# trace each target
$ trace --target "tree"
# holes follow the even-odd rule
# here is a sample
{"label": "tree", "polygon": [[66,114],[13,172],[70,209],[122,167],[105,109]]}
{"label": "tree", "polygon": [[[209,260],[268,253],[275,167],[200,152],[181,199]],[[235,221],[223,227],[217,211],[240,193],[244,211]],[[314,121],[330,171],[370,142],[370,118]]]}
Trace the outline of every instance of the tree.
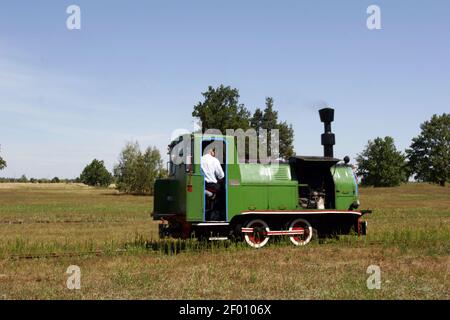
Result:
{"label": "tree", "polygon": [[27,179],[26,175],[22,175],[18,180],[18,182],[23,183],[27,183],[28,181],[28,177]]}
{"label": "tree", "polygon": [[450,181],[450,114],[445,113],[439,116],[435,114],[430,120],[420,124],[421,132],[417,137],[413,138],[409,149],[406,150],[409,172],[413,175],[416,180],[435,183],[444,186],[446,182]]}
{"label": "tree", "polygon": [[49,182],[54,183],[60,183],[61,182],[59,178],[57,177],[55,177]]}
{"label": "tree", "polygon": [[6,161],[0,156],[0,170],[4,169],[7,165]]}
{"label": "tree", "polygon": [[292,127],[293,126],[289,124],[285,121],[284,121],[280,123],[279,122],[277,126],[279,130],[279,136],[280,142],[279,149],[280,157],[286,160],[295,155],[294,149],[293,147],[294,135],[294,131]]}
{"label": "tree", "polygon": [[152,194],[155,180],[164,174],[163,165],[160,153],[157,148],[148,147],[143,154],[141,151],[139,145],[136,141],[135,143],[127,143],[123,149],[119,157],[119,162],[114,169],[114,175],[116,179],[116,186],[119,191],[127,193],[146,194]]}
{"label": "tree", "polygon": [[195,105],[192,114],[193,117],[198,117],[202,122],[202,131],[204,132],[209,129],[216,129],[220,130],[222,134],[226,134],[226,129],[236,129],[240,128],[244,130],[249,129],[249,124],[250,112],[246,109],[244,105],[239,103],[239,90],[221,85],[216,89],[211,86],[209,86],[207,91],[202,93],[204,100]]}
{"label": "tree", "polygon": [[94,159],[91,163],[86,166],[79,177],[79,181],[87,185],[92,186],[96,186],[107,187],[112,181],[112,176],[110,172],[106,168],[103,161],[98,160]]}
{"label": "tree", "polygon": [[358,165],[357,174],[358,175],[362,176],[362,184],[378,187],[389,187],[396,186],[403,182],[406,182],[408,177],[406,167],[405,157],[401,152],[397,150],[394,144],[394,139],[388,136],[383,139],[378,137],[373,141],[369,140],[365,150],[357,156],[356,160]]}
{"label": "tree", "polygon": [[[256,131],[260,137],[260,141],[267,144],[268,155],[271,154],[271,141],[272,135],[269,134],[269,130],[278,129],[279,131],[279,156],[283,159],[287,160],[294,155],[293,143],[294,135],[293,130],[291,125],[287,124],[287,122],[278,122],[278,112],[273,109],[273,98],[267,96],[266,101],[266,106],[263,112],[258,107],[255,111],[250,121],[251,125]],[[267,141],[261,140],[260,129],[266,129],[268,134]]]}
{"label": "tree", "polygon": [[137,160],[140,155],[140,151],[139,146],[137,142],[133,143],[130,142],[125,145],[119,157],[119,162],[114,168],[114,176],[116,180],[116,185],[117,189],[123,192],[127,193],[131,193],[135,184],[134,180],[136,179],[136,166]]}

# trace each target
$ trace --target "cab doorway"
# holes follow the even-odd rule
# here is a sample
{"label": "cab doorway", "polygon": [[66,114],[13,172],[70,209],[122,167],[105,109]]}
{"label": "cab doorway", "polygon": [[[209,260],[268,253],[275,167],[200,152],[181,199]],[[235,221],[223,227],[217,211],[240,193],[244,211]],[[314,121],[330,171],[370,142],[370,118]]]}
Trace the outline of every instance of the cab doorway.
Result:
{"label": "cab doorway", "polygon": [[218,160],[222,169],[224,175],[222,179],[218,179],[217,174],[215,175],[211,171],[208,175],[210,180],[211,179],[215,178],[215,182],[211,180],[206,182],[205,173],[201,170],[203,176],[204,188],[203,211],[204,222],[222,221],[220,222],[227,221],[227,167],[226,163],[227,155],[227,145],[225,139],[203,139],[201,147],[202,157],[208,154],[211,155]]}

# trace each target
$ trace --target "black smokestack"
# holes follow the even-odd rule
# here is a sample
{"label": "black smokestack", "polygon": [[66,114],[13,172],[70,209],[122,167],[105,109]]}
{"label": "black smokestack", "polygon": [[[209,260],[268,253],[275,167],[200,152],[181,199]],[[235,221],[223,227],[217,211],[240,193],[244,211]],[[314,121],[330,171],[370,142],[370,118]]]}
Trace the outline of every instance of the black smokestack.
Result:
{"label": "black smokestack", "polygon": [[331,131],[331,124],[334,120],[334,109],[330,108],[324,108],[319,110],[320,118],[322,123],[323,121],[324,125],[324,132],[321,136],[321,143],[324,147],[324,157],[333,157],[333,146],[335,143],[335,136]]}

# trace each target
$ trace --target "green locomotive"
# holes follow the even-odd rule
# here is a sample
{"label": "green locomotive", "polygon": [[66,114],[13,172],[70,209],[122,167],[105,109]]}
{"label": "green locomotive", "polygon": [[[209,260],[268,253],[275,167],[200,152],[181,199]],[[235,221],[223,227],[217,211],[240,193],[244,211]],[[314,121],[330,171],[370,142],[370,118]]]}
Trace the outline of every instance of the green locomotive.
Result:
{"label": "green locomotive", "polygon": [[[290,158],[288,162],[275,164],[247,163],[239,159],[235,136],[219,135],[189,134],[181,136],[169,145],[169,178],[155,181],[155,190],[153,219],[160,221],[160,237],[169,236],[180,238],[199,237],[214,240],[219,240],[232,238],[245,240],[249,245],[255,248],[263,247],[272,236],[287,236],[294,245],[305,245],[315,236],[323,237],[333,235],[356,233],[363,236],[366,231],[366,222],[360,218],[370,210],[357,210],[359,206],[358,186],[352,168],[348,163],[348,157],[343,161],[333,157],[334,135],[331,131],[331,123],[334,119],[334,109],[324,108],[319,111],[321,119],[325,126],[325,133],[321,135],[324,148],[324,156],[297,156]],[[219,145],[223,151],[222,164],[224,175],[222,192],[220,197],[210,193],[205,187],[205,180],[201,169],[199,160],[207,148],[213,144]],[[222,206],[215,207],[216,201],[222,201]]]}

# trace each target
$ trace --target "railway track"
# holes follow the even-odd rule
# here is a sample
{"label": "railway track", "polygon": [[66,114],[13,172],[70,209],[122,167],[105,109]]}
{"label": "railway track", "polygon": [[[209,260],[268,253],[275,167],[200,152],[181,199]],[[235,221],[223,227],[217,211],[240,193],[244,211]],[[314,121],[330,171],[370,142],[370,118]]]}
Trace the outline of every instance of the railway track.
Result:
{"label": "railway track", "polygon": [[[97,256],[101,256],[113,253],[110,251],[96,250],[94,251],[72,252],[63,252],[55,253],[57,252],[49,253],[25,254],[16,254],[7,256],[7,259],[12,260],[24,260],[45,259],[56,258],[75,257],[90,256],[92,255]],[[118,249],[112,252],[115,254],[125,253],[128,250],[124,249]]]}
{"label": "railway track", "polygon": [[[38,253],[34,253],[16,254],[5,256],[4,259],[11,260],[25,260],[48,259],[55,259],[71,257],[97,256],[114,255],[124,254],[131,251],[126,248],[120,248],[112,251],[99,250],[76,252],[60,252]],[[175,254],[185,251],[189,248],[190,251],[211,250],[211,245],[201,243],[194,247],[192,247],[185,241],[174,241],[154,240],[141,245],[135,245],[135,247],[142,247],[150,251]],[[388,242],[375,240],[373,241],[369,241],[362,243],[348,243],[349,246],[356,247],[373,246],[386,244],[393,245],[404,245],[408,243],[405,241],[400,241]],[[226,249],[227,245],[222,247]],[[324,243],[321,245],[325,245],[328,243]]]}

